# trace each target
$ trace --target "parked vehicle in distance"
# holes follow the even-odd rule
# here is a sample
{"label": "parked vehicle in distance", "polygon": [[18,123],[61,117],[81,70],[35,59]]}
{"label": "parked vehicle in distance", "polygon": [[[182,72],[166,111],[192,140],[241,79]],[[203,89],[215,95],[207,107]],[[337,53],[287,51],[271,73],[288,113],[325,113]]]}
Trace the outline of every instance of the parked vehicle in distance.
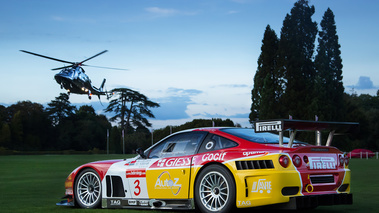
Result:
{"label": "parked vehicle in distance", "polygon": [[[255,129],[243,128],[220,127],[191,129],[172,134],[152,146],[145,151],[138,150],[139,155],[130,159],[125,159],[93,162],[78,167],[67,178],[65,184],[65,201],[56,205],[76,205],[83,208],[121,208],[164,209],[196,209],[205,213],[214,212],[227,213],[234,207],[245,208],[277,204],[276,207],[297,209],[306,208],[312,208],[322,205],[352,204],[352,195],[350,191],[350,181],[349,158],[336,148],[329,145],[334,134],[350,132],[357,128],[357,123],[318,122],[312,121],[285,120],[255,121]],[[294,140],[297,130],[322,132],[330,131],[326,146],[321,146],[321,133],[316,146]],[[290,131],[290,138],[283,136],[283,131]]]}

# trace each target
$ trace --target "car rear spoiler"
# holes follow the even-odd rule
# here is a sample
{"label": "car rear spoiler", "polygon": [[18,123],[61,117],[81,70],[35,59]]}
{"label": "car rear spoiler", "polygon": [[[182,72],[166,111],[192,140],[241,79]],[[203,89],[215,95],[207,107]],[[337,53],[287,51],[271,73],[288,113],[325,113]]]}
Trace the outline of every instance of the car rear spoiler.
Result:
{"label": "car rear spoiler", "polygon": [[281,119],[276,120],[258,120],[254,122],[254,128],[256,133],[265,132],[274,132],[279,133],[279,145],[283,147],[283,131],[290,131],[290,140],[287,147],[292,147],[295,136],[297,131],[314,131],[317,133],[316,142],[316,146],[321,146],[321,131],[329,131],[329,135],[325,146],[330,146],[334,135],[337,135],[349,133],[356,133],[359,129],[359,123],[347,122],[335,122],[313,121],[303,120]]}

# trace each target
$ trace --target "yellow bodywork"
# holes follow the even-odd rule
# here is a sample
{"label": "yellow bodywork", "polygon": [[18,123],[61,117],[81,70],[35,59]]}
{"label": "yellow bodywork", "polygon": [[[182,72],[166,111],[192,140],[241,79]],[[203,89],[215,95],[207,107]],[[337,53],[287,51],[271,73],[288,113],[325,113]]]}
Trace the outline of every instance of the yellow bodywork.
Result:
{"label": "yellow bodywork", "polygon": [[[287,168],[283,168],[279,163],[278,159],[283,154],[271,154],[263,156],[243,159],[246,160],[272,160],[274,167],[273,169],[240,170],[236,169],[235,161],[230,161],[223,164],[225,166],[231,171],[234,177],[236,186],[236,206],[239,208],[243,208],[274,204],[288,202],[290,197],[295,196],[301,196],[301,179],[299,173],[291,163]],[[283,187],[298,187],[299,191],[297,195],[283,196],[281,192]],[[195,178],[202,167],[196,167],[192,170],[191,179],[191,186],[194,186]],[[191,188],[190,198],[193,198],[193,188]]]}

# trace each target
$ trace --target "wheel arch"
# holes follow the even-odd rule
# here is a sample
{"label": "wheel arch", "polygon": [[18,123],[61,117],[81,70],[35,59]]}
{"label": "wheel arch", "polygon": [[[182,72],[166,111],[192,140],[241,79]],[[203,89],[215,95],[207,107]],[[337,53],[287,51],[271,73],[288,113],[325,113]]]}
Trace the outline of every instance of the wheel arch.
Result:
{"label": "wheel arch", "polygon": [[[76,190],[77,183],[82,175],[81,174],[87,170],[88,170],[86,173],[89,171],[93,173],[94,172],[95,172],[99,179],[100,183],[99,183],[101,191],[100,194],[100,204],[96,205],[95,204],[95,208],[101,207],[101,197],[104,189],[102,189],[102,181],[104,176],[102,176],[100,170],[97,168],[93,166],[89,165],[83,165],[83,166],[78,168],[75,172],[75,175],[73,181],[73,192],[72,197],[74,204],[75,207],[81,207],[78,202],[76,197],[75,197],[77,188]],[[88,208],[94,208],[92,207],[85,207]],[[82,208],[84,208],[83,206]]]}
{"label": "wheel arch", "polygon": [[[101,175],[101,173],[97,168],[89,165],[85,165],[87,166],[83,166],[79,168],[75,171],[75,175],[73,181],[73,190],[76,190],[76,183],[79,177],[79,174],[83,173],[81,172],[87,169],[92,169],[99,175],[101,183],[103,179],[105,177]],[[75,192],[74,194],[73,192],[72,197],[75,207],[78,207],[78,205],[75,198]]]}
{"label": "wheel arch", "polygon": [[237,195],[236,180],[235,176],[231,170],[230,169],[230,168],[223,164],[219,162],[209,162],[201,167],[197,172],[193,182],[192,183],[193,185],[191,187],[191,195],[195,202],[196,204],[195,197],[195,191],[196,183],[199,177],[199,174],[206,168],[212,165],[215,165],[220,166],[226,169],[227,172],[232,176],[233,182],[233,186],[235,189],[235,195]]}

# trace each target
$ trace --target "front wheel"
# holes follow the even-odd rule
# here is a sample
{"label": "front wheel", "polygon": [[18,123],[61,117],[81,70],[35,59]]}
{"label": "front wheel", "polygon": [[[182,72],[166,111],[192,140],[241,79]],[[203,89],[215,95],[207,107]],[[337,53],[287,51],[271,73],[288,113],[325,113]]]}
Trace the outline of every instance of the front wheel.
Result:
{"label": "front wheel", "polygon": [[102,194],[101,186],[101,182],[98,174],[95,170],[91,169],[86,169],[82,171],[81,171],[76,181],[75,182],[75,186],[74,190],[76,203],[82,208],[96,208],[100,206],[101,200],[101,192]]}
{"label": "front wheel", "polygon": [[206,213],[215,213],[213,212],[224,213],[229,212],[235,207],[236,197],[235,183],[233,177],[230,173],[225,167],[218,165],[210,165],[201,171],[195,183],[195,201],[197,206],[201,212]]}

